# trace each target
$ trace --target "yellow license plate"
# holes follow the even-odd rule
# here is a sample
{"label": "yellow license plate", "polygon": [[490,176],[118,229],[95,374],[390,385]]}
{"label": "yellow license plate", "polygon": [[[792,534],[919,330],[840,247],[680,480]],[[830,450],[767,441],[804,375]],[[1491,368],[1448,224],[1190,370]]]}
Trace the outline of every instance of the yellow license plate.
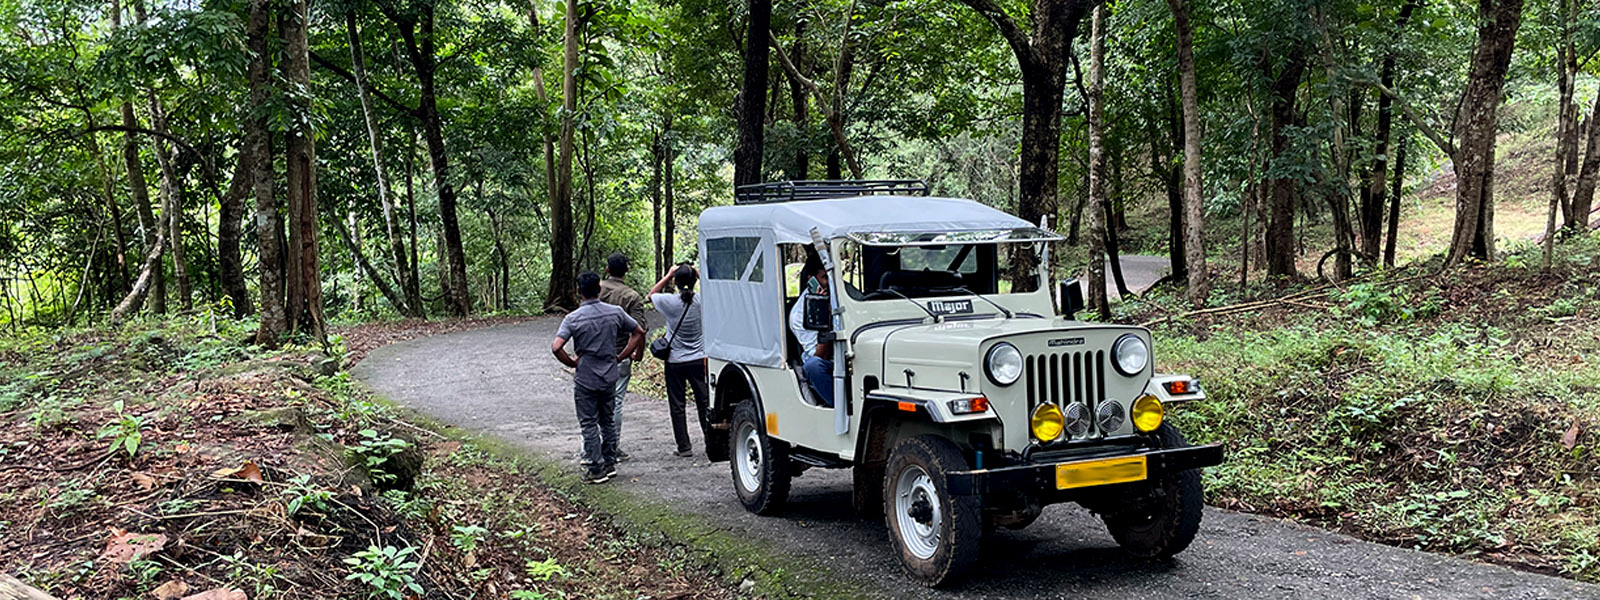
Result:
{"label": "yellow license plate", "polygon": [[1147,461],[1145,456],[1135,456],[1065,464],[1056,467],[1056,484],[1058,489],[1066,489],[1138,481],[1147,479]]}

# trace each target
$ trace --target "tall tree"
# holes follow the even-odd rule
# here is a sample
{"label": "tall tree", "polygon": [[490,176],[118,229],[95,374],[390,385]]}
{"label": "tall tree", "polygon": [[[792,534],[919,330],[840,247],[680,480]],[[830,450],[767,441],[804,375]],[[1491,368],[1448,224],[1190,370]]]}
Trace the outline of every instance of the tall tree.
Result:
{"label": "tall tree", "polygon": [[1198,91],[1189,8],[1185,0],[1167,0],[1174,19],[1182,104],[1184,136],[1184,211],[1184,243],[1188,276],[1187,296],[1192,305],[1203,306],[1211,294],[1203,229],[1204,207],[1204,192],[1202,180],[1202,146]]}
{"label": "tall tree", "polygon": [[[1377,261],[1381,246],[1388,180],[1389,156],[1393,124],[1394,98],[1379,92],[1374,154],[1367,177],[1367,185],[1358,213],[1358,220],[1362,239],[1361,252],[1373,264]],[[1379,74],[1381,86],[1392,89],[1395,84],[1399,43],[1393,42],[1385,49]],[[1396,34],[1406,26],[1420,0],[1406,0],[1395,20],[1394,27]]]}
{"label": "tall tree", "polygon": [[572,309],[576,307],[577,299],[575,278],[576,274],[573,253],[575,240],[572,209],[572,171],[574,147],[575,115],[577,108],[577,71],[579,67],[580,28],[585,23],[576,0],[566,0],[566,12],[563,51],[562,104],[555,190],[552,195],[550,212],[551,232],[550,244],[552,263],[546,298],[546,309]]}
{"label": "tall tree", "polygon": [[[138,219],[143,248],[147,256],[156,250],[156,242],[159,230],[164,229],[156,220],[149,195],[149,190],[141,158],[137,131],[141,129],[131,101],[125,99],[120,105],[121,123],[124,130],[123,159],[128,183]],[[166,313],[164,276],[158,262],[157,267],[149,278],[148,291],[150,310],[156,314]],[[111,11],[112,29],[121,29],[122,17],[120,5],[113,0]],[[133,0],[136,4],[141,0]]]}
{"label": "tall tree", "polygon": [[[1023,86],[1023,105],[1019,184],[1020,190],[1017,213],[1024,220],[1037,223],[1044,216],[1056,217],[1059,213],[1058,188],[1059,155],[1063,97],[1071,43],[1083,18],[1098,0],[1032,0],[1029,14],[1031,34],[993,0],[961,0],[988,20],[1001,34],[1017,59]],[[1037,257],[1030,252],[1020,252],[1013,260],[1012,281],[1028,282],[1038,266]]]}
{"label": "tall tree", "polygon": [[1290,175],[1283,173],[1282,163],[1287,160],[1291,152],[1291,142],[1288,130],[1295,120],[1295,98],[1306,64],[1303,44],[1296,42],[1290,49],[1277,73],[1273,74],[1271,61],[1263,59],[1262,64],[1264,74],[1272,82],[1271,117],[1272,154],[1275,168],[1281,172],[1271,179],[1269,218],[1267,226],[1266,247],[1269,275],[1294,276],[1298,273],[1296,266],[1297,253],[1294,236],[1294,213],[1297,181]]}
{"label": "tall tree", "polygon": [[734,182],[736,186],[760,183],[764,177],[762,169],[766,107],[766,90],[768,86],[770,24],[773,0],[748,0],[748,23],[746,31],[743,82],[739,96],[738,121],[738,144],[734,153]]}
{"label": "tall tree", "polygon": [[1105,9],[1103,5],[1093,8],[1091,26],[1088,98],[1088,114],[1089,162],[1088,166],[1089,196],[1088,218],[1089,228],[1088,244],[1089,296],[1088,308],[1093,311],[1103,320],[1109,320],[1110,315],[1106,275],[1106,261],[1107,217],[1110,211],[1110,202],[1106,195],[1106,177],[1105,120],[1104,109]]}
{"label": "tall tree", "polygon": [[1458,264],[1470,256],[1490,261],[1495,255],[1493,186],[1494,149],[1498,123],[1497,114],[1516,37],[1521,21],[1523,0],[1479,0],[1478,42],[1471,62],[1466,88],[1463,92],[1455,123],[1456,138],[1460,140],[1455,166],[1458,183],[1455,226],[1445,265]]}
{"label": "tall tree", "polygon": [[[294,115],[285,136],[285,160],[288,246],[285,266],[286,282],[285,306],[289,331],[305,331],[318,343],[326,343],[326,321],[324,317],[318,240],[319,236],[315,134],[310,117],[312,109],[308,97],[289,93],[286,109]],[[279,31],[285,43],[279,68],[283,82],[293,89],[310,89],[309,26],[309,0],[290,0],[279,17]]]}
{"label": "tall tree", "polygon": [[422,302],[419,283],[411,280],[405,243],[398,224],[389,177],[382,150],[382,137],[368,86],[365,62],[355,11],[346,13],[347,37],[351,55],[352,67],[374,168],[376,190],[382,211],[390,256],[395,268],[395,278],[402,291],[402,298],[389,298],[396,310],[407,317],[421,317]]}
{"label": "tall tree", "polygon": [[270,0],[250,0],[246,34],[250,58],[247,66],[250,108],[245,126],[244,151],[252,167],[250,176],[259,261],[259,274],[260,322],[255,342],[266,347],[276,347],[289,328],[284,299],[285,288],[283,234],[279,208],[274,191],[274,173],[267,104],[271,95]]}

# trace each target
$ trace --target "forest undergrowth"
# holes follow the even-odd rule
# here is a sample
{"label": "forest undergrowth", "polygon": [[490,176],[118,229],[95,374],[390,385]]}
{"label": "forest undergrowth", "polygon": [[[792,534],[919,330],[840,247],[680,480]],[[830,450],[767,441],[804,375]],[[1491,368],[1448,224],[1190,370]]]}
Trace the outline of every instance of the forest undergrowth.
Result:
{"label": "forest undergrowth", "polygon": [[360,352],[390,340],[490,323],[415,322],[353,328],[326,350],[296,346],[268,354],[241,343],[253,325],[206,314],[161,322],[139,321],[122,328],[35,335],[1,340],[0,345],[0,570],[61,598],[471,598],[732,598],[737,593],[680,546],[635,539],[561,490],[540,484],[535,465],[410,423],[399,412],[374,399],[336,367],[346,344]]}
{"label": "forest undergrowth", "polygon": [[1152,323],[1159,371],[1192,373],[1202,380],[1208,399],[1176,409],[1176,422],[1196,441],[1225,443],[1227,462],[1206,472],[1208,503],[1227,508],[1294,518],[1388,544],[1459,555],[1589,581],[1600,580],[1600,363],[1600,232],[1557,244],[1553,269],[1542,271],[1538,249],[1438,274],[1437,260],[1398,270],[1366,274],[1340,285],[1268,282],[1218,290],[1217,304],[1273,299],[1326,286],[1321,292],[1243,312],[1186,316],[1185,305],[1170,291],[1159,290],[1118,307],[1118,321]]}

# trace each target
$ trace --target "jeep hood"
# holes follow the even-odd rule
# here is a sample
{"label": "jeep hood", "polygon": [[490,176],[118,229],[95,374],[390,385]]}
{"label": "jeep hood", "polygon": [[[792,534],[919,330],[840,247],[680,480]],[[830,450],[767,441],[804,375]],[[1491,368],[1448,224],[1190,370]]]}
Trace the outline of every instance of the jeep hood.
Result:
{"label": "jeep hood", "polygon": [[1062,319],[1016,318],[1008,319],[990,319],[885,327],[871,330],[858,338],[856,347],[860,353],[881,353],[883,371],[880,375],[883,385],[952,391],[978,391],[983,385],[982,354],[989,340],[1023,334],[1096,327]]}

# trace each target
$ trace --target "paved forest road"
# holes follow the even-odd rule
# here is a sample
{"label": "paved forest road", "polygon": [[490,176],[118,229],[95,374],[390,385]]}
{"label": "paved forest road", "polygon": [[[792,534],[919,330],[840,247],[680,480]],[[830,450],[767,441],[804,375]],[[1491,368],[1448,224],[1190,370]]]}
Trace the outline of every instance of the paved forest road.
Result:
{"label": "paved forest road", "polygon": [[[1125,282],[1132,293],[1140,294],[1147,290],[1157,281],[1171,272],[1169,258],[1164,256],[1128,255],[1120,255],[1120,260]],[[1113,278],[1112,269],[1108,258],[1106,269],[1107,286],[1109,299],[1114,301],[1122,297]],[[1089,276],[1085,273],[1080,276],[1086,287]]]}
{"label": "paved forest road", "polygon": [[[900,574],[881,521],[858,521],[851,516],[848,472],[812,470],[795,480],[790,508],[784,517],[758,517],[745,512],[733,494],[728,464],[673,457],[666,402],[634,396],[624,408],[624,446],[635,459],[619,466],[620,478],[609,483],[717,520],[734,533],[762,540],[794,556],[794,570],[826,565],[867,594],[897,598],[1281,599],[1286,598],[1565,599],[1600,598],[1600,587],[1419,552],[1367,543],[1342,535],[1272,519],[1208,508],[1200,536],[1187,552],[1168,564],[1147,564],[1123,556],[1098,520],[1072,504],[1048,508],[1041,520],[1022,532],[1002,531],[986,541],[980,562],[967,583],[950,591],[929,591],[909,583]],[[576,467],[578,437],[568,377],[547,351],[557,320],[543,320],[408,341],[375,350],[352,372],[392,400],[451,423],[497,436]],[[699,436],[695,433],[695,451],[701,452]]]}

